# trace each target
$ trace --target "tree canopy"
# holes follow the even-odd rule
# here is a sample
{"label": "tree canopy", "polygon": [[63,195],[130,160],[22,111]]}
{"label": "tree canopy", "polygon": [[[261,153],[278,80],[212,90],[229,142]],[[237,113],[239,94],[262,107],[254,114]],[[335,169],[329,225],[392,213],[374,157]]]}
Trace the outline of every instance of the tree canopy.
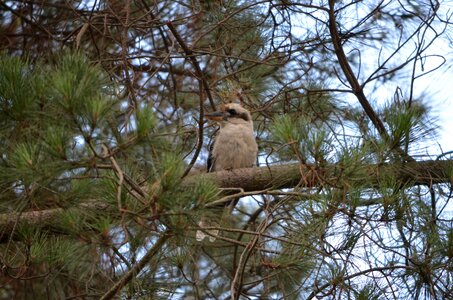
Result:
{"label": "tree canopy", "polygon": [[[64,1],[0,1],[0,299],[453,299],[453,163],[449,149],[443,149],[437,140],[440,125],[435,107],[440,93],[446,93],[452,73],[451,1],[374,0],[370,1],[241,1],[237,0],[175,1],[124,0]],[[251,112],[259,149],[256,168],[206,173],[207,149],[217,128],[203,116],[228,102],[239,102]],[[218,225],[201,229],[219,229],[217,240],[198,242],[195,237],[201,215],[218,220]],[[426,78],[435,73],[447,77],[429,90],[420,90]],[[240,197],[232,213],[223,206]]]}

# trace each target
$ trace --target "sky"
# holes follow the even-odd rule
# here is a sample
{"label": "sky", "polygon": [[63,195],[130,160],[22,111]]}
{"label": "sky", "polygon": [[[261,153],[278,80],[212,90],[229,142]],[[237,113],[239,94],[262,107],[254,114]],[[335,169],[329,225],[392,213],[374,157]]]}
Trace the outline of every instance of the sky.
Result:
{"label": "sky", "polygon": [[[400,54],[396,55],[393,63],[398,64],[410,57],[419,44],[425,46],[434,40],[431,46],[423,53],[423,57],[417,59],[416,75],[426,74],[415,79],[413,99],[422,99],[423,103],[429,108],[430,121],[438,126],[437,133],[434,139],[420,143],[424,146],[428,146],[423,151],[434,160],[436,155],[453,150],[453,98],[451,94],[451,87],[453,83],[453,34],[449,33],[450,26],[439,37],[435,38],[435,34],[440,33],[444,25],[434,20],[432,30],[421,31],[426,35],[415,35],[411,41],[405,45]],[[370,104],[375,107],[392,101],[397,87],[403,91],[404,97],[409,96],[409,82],[412,65],[412,61],[408,66],[397,72],[401,77],[390,80],[376,90],[377,94],[367,94],[370,101],[377,101]],[[392,47],[396,47],[397,41],[389,39],[390,45],[375,45],[376,49],[369,47],[362,50],[363,73],[372,71],[376,68],[377,61],[382,61],[392,53]],[[444,19],[453,12],[453,0],[441,1],[439,15]],[[399,37],[399,30],[395,28],[395,37]],[[409,32],[414,29],[409,26],[405,29]]]}
{"label": "sky", "polygon": [[[447,60],[439,69],[416,80],[414,91],[415,96],[422,96],[424,102],[430,109],[430,115],[434,123],[439,126],[437,138],[433,141],[429,150],[430,154],[439,154],[443,152],[453,151],[453,99],[451,91],[453,84],[453,56],[453,52],[452,45],[443,39],[438,39],[427,52],[428,55],[444,55]],[[424,68],[427,70],[433,69],[439,65],[439,60],[437,57],[427,58]]]}

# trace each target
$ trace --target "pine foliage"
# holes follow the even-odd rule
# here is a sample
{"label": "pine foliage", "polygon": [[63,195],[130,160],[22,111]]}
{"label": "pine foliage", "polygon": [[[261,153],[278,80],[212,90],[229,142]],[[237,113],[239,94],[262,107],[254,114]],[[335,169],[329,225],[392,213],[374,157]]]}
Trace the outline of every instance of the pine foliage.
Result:
{"label": "pine foliage", "polygon": [[[0,283],[0,299],[446,299],[453,298],[453,238],[451,204],[452,155],[437,145],[438,122],[436,96],[447,84],[440,82],[428,92],[417,88],[426,74],[448,74],[452,55],[437,45],[448,45],[451,14],[444,2],[428,1],[156,1],[31,1],[0,2]],[[205,114],[233,100],[251,111],[259,150],[257,161],[260,169],[204,174],[208,146],[217,128],[206,121]],[[216,241],[195,241],[195,231],[219,229]],[[203,217],[218,221],[209,228],[200,228],[199,223]],[[271,173],[265,183],[260,174]],[[253,188],[244,186],[253,181]]]}

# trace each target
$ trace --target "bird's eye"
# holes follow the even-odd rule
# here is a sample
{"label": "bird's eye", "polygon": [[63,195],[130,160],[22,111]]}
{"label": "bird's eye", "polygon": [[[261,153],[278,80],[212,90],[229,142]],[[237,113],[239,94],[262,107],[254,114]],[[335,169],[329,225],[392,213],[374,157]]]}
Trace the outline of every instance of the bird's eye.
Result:
{"label": "bird's eye", "polygon": [[236,115],[237,113],[235,109],[228,109],[227,112],[231,115]]}

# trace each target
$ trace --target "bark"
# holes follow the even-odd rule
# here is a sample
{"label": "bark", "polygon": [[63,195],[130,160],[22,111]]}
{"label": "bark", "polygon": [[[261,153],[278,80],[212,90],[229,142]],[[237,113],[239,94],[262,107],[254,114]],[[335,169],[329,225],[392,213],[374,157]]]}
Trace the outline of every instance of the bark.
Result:
{"label": "bark", "polygon": [[[429,161],[410,162],[402,164],[362,165],[354,167],[340,165],[329,165],[322,168],[311,165],[290,164],[259,167],[190,175],[182,181],[182,185],[189,187],[199,180],[210,180],[216,183],[219,188],[240,188],[245,192],[266,190],[267,189],[326,187],[341,188],[350,186],[368,188],[378,188],[381,182],[388,183],[390,178],[400,186],[429,185],[443,183],[452,183],[453,167],[453,160],[444,160],[440,161],[428,160]],[[0,214],[0,242],[4,242],[10,238],[10,234],[17,225],[28,224],[33,226],[52,227],[52,223],[58,220],[58,216],[66,210],[96,209],[101,213],[107,209],[108,205],[96,200],[89,203],[84,203],[72,208],[59,208],[46,210],[17,213]]]}
{"label": "bark", "polygon": [[0,243],[4,243],[10,239],[21,239],[21,237],[15,236],[14,232],[16,227],[25,225],[34,226],[38,226],[41,228],[51,230],[58,230],[56,227],[56,222],[58,222],[58,218],[62,213],[70,211],[91,210],[105,211],[109,206],[108,204],[94,200],[92,202],[82,203],[76,207],[68,208],[58,208],[34,211],[28,211],[20,213],[15,212],[11,213],[0,214]]}
{"label": "bark", "polygon": [[346,184],[351,186],[378,187],[382,181],[388,182],[389,178],[393,178],[397,183],[404,185],[429,185],[443,183],[450,183],[453,175],[453,160],[445,160],[441,161],[427,160],[429,161],[410,162],[402,164],[376,164],[353,167],[349,166],[337,165],[329,165],[325,167],[318,167],[311,165],[290,164],[266,167],[259,167],[244,169],[238,169],[230,171],[222,171],[204,174],[196,176],[190,176],[182,183],[189,186],[202,177],[213,181],[221,188],[237,188],[239,187],[245,191],[257,191],[271,188],[275,189],[299,187],[315,187],[324,186],[341,187]]}

